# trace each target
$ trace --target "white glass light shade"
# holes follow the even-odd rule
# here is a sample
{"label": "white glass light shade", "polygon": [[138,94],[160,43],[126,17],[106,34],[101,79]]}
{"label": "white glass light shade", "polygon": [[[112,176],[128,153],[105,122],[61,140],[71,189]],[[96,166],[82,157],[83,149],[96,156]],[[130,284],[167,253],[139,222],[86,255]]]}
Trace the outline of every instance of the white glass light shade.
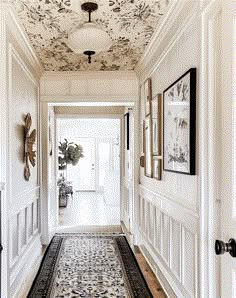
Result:
{"label": "white glass light shade", "polygon": [[73,33],[68,37],[67,45],[76,53],[83,53],[86,51],[94,51],[95,53],[103,51],[108,50],[112,44],[112,41],[110,37],[106,32],[101,29],[98,28],[95,23],[89,22],[83,25],[83,26]]}

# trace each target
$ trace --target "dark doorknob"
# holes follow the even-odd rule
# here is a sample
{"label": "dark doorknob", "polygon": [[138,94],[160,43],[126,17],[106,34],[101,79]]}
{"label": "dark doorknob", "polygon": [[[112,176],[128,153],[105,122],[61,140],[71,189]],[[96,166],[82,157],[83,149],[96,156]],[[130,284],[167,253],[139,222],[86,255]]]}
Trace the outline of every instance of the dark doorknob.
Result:
{"label": "dark doorknob", "polygon": [[215,253],[218,255],[224,254],[225,252],[229,252],[232,257],[236,257],[236,242],[233,238],[229,239],[228,243],[224,243],[224,242],[220,240],[216,240],[215,243]]}

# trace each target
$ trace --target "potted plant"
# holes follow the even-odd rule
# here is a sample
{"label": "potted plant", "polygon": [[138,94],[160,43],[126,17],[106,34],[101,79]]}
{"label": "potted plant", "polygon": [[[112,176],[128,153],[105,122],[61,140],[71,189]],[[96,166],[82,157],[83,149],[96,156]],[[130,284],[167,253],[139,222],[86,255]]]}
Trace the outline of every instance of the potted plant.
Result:
{"label": "potted plant", "polygon": [[73,191],[71,183],[67,181],[66,180],[64,173],[67,168],[67,164],[71,164],[74,166],[78,164],[80,158],[84,157],[83,153],[83,149],[81,145],[76,144],[73,142],[68,143],[67,139],[63,139],[66,141],[62,142],[59,142],[59,145],[58,150],[59,148],[58,164],[59,170],[62,171],[59,178],[57,182],[57,184],[59,188],[59,206],[62,207],[66,207],[67,205],[68,194],[73,194]]}

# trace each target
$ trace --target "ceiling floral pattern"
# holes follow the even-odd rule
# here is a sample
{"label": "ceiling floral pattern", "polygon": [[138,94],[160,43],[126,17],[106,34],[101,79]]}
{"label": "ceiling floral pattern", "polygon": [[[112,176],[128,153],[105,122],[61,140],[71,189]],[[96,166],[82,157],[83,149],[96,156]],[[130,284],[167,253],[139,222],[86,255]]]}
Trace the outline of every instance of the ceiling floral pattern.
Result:
{"label": "ceiling floral pattern", "polygon": [[39,56],[46,71],[76,71],[91,70],[95,71],[100,70],[133,70],[139,60],[155,29],[163,16],[167,10],[170,0],[97,0],[98,6],[98,10],[92,14],[92,20],[96,23],[111,36],[113,43],[110,49],[106,52],[99,53],[92,57],[92,63],[88,64],[86,55],[80,54],[76,54],[67,46],[66,42],[68,35],[88,20],[88,14],[80,9],[82,1],[78,0],[12,0],[13,3],[29,37],[31,42]]}

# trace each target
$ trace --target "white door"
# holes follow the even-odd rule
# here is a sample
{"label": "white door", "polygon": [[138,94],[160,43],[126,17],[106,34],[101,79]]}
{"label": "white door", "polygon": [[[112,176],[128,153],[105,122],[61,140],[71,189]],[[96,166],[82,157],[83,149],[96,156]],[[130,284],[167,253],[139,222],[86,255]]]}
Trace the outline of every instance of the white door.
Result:
{"label": "white door", "polygon": [[67,180],[73,182],[73,190],[76,191],[95,191],[95,139],[93,138],[75,138],[74,142],[77,144],[81,145],[83,148],[83,153],[84,157],[79,160],[79,163],[75,166],[69,166],[67,169]]}
{"label": "white door", "polygon": [[[223,34],[222,53],[223,60],[222,61],[222,116],[221,120],[222,122],[222,149],[221,153],[222,155],[221,187],[221,240],[227,244],[230,238],[236,240],[236,2],[232,0],[226,0],[223,5],[223,12],[222,16],[223,26],[222,30]],[[219,256],[221,265],[221,276],[220,285],[221,297],[227,298],[236,297],[236,258],[231,256],[229,252],[226,252]],[[235,256],[236,256],[236,246],[235,248]],[[218,249],[220,249],[220,245],[218,245]]]}

